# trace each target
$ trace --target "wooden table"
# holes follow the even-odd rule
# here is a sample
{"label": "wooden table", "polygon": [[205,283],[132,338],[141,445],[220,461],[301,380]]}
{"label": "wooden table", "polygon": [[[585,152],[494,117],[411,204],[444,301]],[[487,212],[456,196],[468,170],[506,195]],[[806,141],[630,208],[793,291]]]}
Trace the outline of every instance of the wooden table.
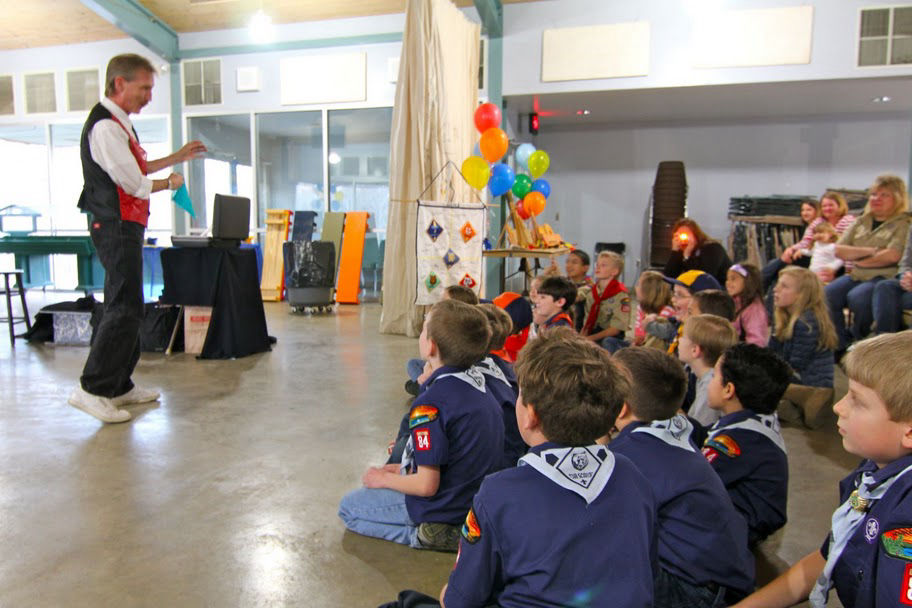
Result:
{"label": "wooden table", "polygon": [[[483,252],[483,257],[504,258],[516,258],[520,260],[520,265],[517,271],[505,276],[500,286],[500,292],[504,291],[504,283],[506,279],[520,272],[524,272],[524,295],[528,294],[531,281],[541,268],[540,259],[551,259],[568,254],[572,249],[565,247],[559,248],[537,249],[514,248],[506,249],[490,249]],[[529,264],[529,260],[534,260],[534,266]]]}

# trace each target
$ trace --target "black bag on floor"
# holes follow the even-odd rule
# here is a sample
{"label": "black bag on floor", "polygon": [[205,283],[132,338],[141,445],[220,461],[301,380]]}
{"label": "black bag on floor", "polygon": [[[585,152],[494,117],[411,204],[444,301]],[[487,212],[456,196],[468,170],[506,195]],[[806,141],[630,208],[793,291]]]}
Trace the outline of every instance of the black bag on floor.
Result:
{"label": "black bag on floor", "polygon": [[[153,303],[145,303],[145,311],[140,333],[141,350],[145,352],[164,352],[167,348],[176,323],[179,321],[180,307]],[[183,351],[183,332],[178,331],[173,349],[175,351]]]}

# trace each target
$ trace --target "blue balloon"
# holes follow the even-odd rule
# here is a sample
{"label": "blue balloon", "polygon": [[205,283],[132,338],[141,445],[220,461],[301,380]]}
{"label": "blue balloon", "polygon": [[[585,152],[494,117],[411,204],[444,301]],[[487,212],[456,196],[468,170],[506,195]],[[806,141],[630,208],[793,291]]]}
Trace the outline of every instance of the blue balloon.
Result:
{"label": "blue balloon", "polygon": [[516,155],[516,160],[518,164],[527,170],[529,169],[528,164],[529,157],[536,151],[535,146],[529,143],[522,143],[517,147],[515,155]]}
{"label": "blue balloon", "polygon": [[533,181],[531,187],[531,191],[536,191],[541,193],[546,199],[549,197],[551,189],[548,181],[540,178]]}
{"label": "blue balloon", "polygon": [[515,179],[514,171],[507,165],[503,163],[498,163],[492,166],[490,179],[488,185],[492,196],[496,197],[504,194],[511,189]]}

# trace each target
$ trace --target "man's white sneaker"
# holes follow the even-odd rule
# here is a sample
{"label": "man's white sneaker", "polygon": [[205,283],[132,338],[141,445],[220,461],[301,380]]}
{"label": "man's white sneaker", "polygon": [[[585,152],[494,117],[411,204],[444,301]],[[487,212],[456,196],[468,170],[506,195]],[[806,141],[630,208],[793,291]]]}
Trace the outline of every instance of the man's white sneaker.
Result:
{"label": "man's white sneaker", "polygon": [[153,389],[143,388],[135,385],[131,390],[124,394],[111,399],[112,404],[116,407],[119,407],[156,401],[160,398],[160,393]]}
{"label": "man's white sneaker", "polygon": [[116,423],[125,422],[131,419],[131,414],[124,410],[119,409],[113,404],[111,399],[91,394],[80,387],[77,387],[68,399],[68,403],[72,406],[106,423]]}

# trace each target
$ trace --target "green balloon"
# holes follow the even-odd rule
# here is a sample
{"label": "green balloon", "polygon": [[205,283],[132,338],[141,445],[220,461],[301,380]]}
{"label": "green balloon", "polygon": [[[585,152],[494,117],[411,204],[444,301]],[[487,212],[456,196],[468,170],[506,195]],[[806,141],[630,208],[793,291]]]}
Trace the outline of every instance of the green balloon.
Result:
{"label": "green balloon", "polygon": [[513,194],[520,199],[524,198],[527,193],[531,190],[532,182],[531,178],[527,175],[523,174],[517,174],[512,189]]}

